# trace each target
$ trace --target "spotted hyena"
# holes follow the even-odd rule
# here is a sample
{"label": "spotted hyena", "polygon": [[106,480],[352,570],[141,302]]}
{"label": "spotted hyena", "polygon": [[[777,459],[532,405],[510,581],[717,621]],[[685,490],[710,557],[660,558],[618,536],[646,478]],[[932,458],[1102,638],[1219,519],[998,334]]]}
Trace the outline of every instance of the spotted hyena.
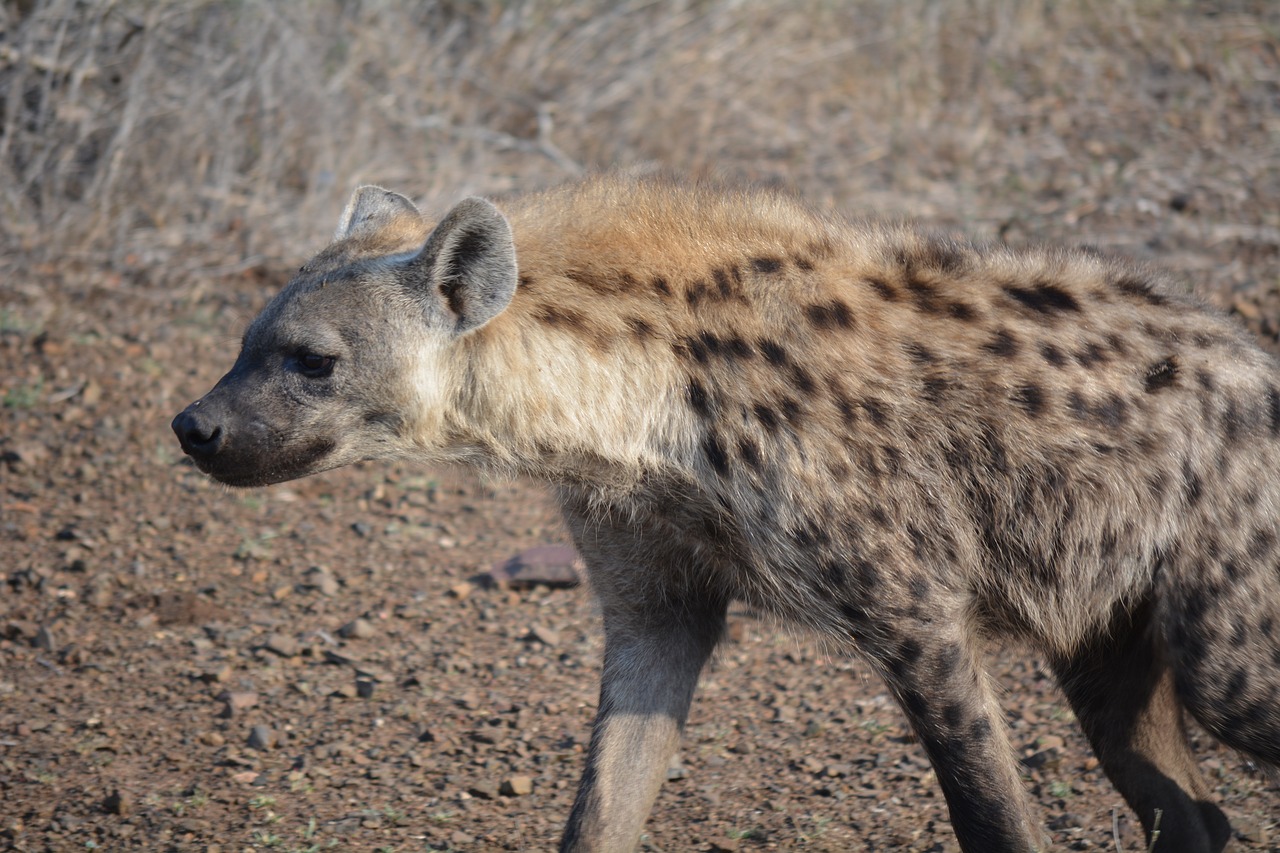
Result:
{"label": "spotted hyena", "polygon": [[1150,271],[1078,251],[983,249],[889,227],[848,225],[767,194],[600,179],[503,205],[468,198],[433,226],[405,197],[369,186],[355,192],[331,245],[313,258],[250,326],[233,369],[173,422],[184,449],[202,470],[230,486],[260,486],[375,457],[465,464],[551,483],[601,602],[606,640],[598,718],[563,850],[626,850],[634,846],[681,732],[699,674],[723,633],[727,605],[735,599],[818,633],[830,646],[863,655],[890,686],[937,771],[957,836],[966,851],[1030,851],[1043,846],[980,655],[988,638],[1017,638],[1047,657],[1107,773],[1149,831],[1160,813],[1159,850],[1219,851],[1230,835],[1183,737],[1183,708],[1217,738],[1265,763],[1280,763],[1280,476],[1280,368],[1227,320],[1178,294]]}

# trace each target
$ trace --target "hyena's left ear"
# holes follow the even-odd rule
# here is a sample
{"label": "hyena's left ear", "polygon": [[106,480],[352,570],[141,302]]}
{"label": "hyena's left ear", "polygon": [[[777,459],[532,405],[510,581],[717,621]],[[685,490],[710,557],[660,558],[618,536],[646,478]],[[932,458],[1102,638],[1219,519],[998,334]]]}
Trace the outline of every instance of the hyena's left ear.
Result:
{"label": "hyena's left ear", "polygon": [[513,238],[509,223],[500,211],[488,201],[473,196],[457,204],[433,230],[420,253],[407,263],[407,283],[429,299],[440,300],[456,322],[455,331],[460,334],[479,328],[505,309],[515,293],[517,282],[517,266]]}

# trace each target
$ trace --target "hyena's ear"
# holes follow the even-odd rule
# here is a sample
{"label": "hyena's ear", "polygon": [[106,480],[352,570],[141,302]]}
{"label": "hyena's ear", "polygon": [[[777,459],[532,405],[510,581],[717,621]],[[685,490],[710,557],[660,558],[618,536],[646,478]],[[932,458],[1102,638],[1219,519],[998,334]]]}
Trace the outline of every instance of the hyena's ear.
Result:
{"label": "hyena's ear", "polygon": [[432,301],[441,301],[455,322],[455,331],[460,334],[479,328],[505,309],[515,292],[517,284],[517,263],[512,233],[508,221],[496,207],[486,200],[473,197],[458,203],[433,230],[420,253],[408,262],[406,283]]}
{"label": "hyena's ear", "polygon": [[422,216],[416,206],[407,198],[397,193],[376,186],[366,185],[358,188],[353,194],[342,214],[334,236],[335,241],[345,239],[361,232],[374,232],[387,226],[398,216],[409,214],[416,217]]}

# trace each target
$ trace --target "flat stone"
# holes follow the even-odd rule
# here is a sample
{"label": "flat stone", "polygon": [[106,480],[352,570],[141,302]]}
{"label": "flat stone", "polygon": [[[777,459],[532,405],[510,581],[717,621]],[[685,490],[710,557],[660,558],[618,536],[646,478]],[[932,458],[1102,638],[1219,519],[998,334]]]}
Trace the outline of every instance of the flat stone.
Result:
{"label": "flat stone", "polygon": [[376,635],[377,632],[373,624],[363,618],[357,618],[338,629],[339,636],[348,639],[369,639]]}
{"label": "flat stone", "polygon": [[526,638],[538,641],[547,646],[555,646],[559,644],[561,638],[559,632],[549,626],[541,624],[534,624],[531,628]]}
{"label": "flat stone", "polygon": [[282,657],[293,657],[299,654],[301,649],[301,643],[291,636],[280,634],[270,634],[261,645],[264,649]]}
{"label": "flat stone", "polygon": [[272,748],[277,744],[278,738],[277,733],[271,728],[265,725],[257,725],[253,726],[247,739],[247,745],[251,748],[259,750],[267,750]]}
{"label": "flat stone", "polygon": [[525,796],[533,792],[533,781],[531,777],[520,775],[513,775],[503,780],[500,785],[499,789],[499,793],[504,796],[512,797],[517,796]]}
{"label": "flat stone", "polygon": [[492,800],[497,798],[499,791],[498,785],[488,780],[478,780],[469,785],[467,789],[468,794],[479,799]]}
{"label": "flat stone", "polygon": [[574,548],[563,545],[545,545],[530,548],[520,552],[512,557],[493,566],[486,576],[493,583],[516,589],[529,588],[540,585],[555,588],[569,588],[579,585],[586,567]]}
{"label": "flat stone", "polygon": [[132,796],[126,791],[117,789],[107,796],[103,802],[103,808],[107,813],[124,817],[130,815],[134,805]]}

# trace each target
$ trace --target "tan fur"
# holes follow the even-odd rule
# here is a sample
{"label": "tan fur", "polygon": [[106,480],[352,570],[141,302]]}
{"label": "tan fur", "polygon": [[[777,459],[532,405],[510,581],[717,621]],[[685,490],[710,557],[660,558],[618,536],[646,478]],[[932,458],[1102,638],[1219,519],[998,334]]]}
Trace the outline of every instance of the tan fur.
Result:
{"label": "tan fur", "polygon": [[[727,603],[734,598],[818,633],[834,648],[867,656],[898,697],[936,768],[964,850],[1032,850],[1042,845],[980,658],[988,637],[1016,637],[1048,656],[1108,773],[1150,831],[1162,811],[1160,850],[1219,851],[1229,836],[1225,817],[1210,803],[1181,730],[1184,705],[1215,735],[1269,763],[1280,759],[1280,598],[1276,594],[1280,370],[1228,321],[1179,296],[1153,272],[1080,252],[972,247],[929,238],[909,229],[834,221],[779,197],[604,178],[504,204],[505,221],[478,201],[432,230],[401,197],[367,188],[352,199],[335,244],[316,258],[256,325],[263,340],[306,335],[278,317],[304,316],[330,280],[358,295],[362,320],[392,344],[353,394],[325,405],[375,410],[373,433],[347,428],[282,476],[300,476],[358,455],[466,463],[553,483],[604,608],[606,645],[600,715],[564,850],[623,850],[633,846],[687,713],[698,673],[718,640]],[[235,481],[233,452],[201,463]],[[488,284],[517,274],[518,286]]]}

